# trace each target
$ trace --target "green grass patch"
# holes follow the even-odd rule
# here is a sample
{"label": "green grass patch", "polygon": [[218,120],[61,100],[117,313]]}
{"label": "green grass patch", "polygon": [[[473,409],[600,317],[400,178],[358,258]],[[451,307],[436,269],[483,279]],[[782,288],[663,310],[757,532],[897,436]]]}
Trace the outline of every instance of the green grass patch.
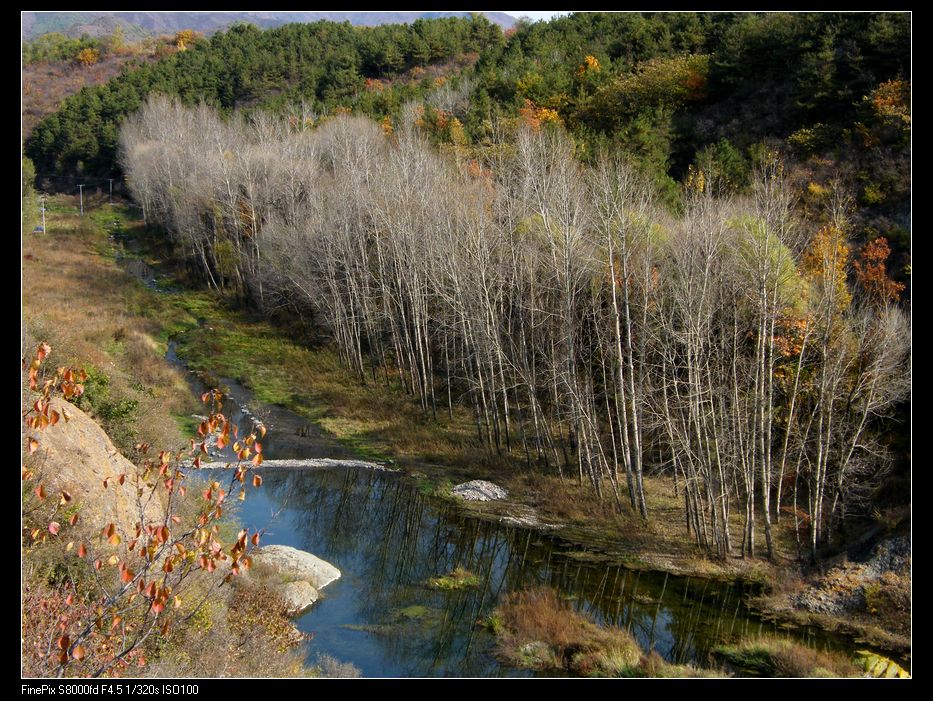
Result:
{"label": "green grass patch", "polygon": [[427,580],[430,588],[446,591],[451,591],[464,589],[479,586],[480,580],[478,576],[460,566],[458,566],[449,574]]}

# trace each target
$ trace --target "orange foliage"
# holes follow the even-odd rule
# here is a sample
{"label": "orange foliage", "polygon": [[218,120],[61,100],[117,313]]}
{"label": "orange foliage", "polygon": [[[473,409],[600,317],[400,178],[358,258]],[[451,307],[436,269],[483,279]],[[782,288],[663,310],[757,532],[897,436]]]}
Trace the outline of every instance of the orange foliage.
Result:
{"label": "orange foliage", "polygon": [[890,279],[887,274],[886,262],[891,252],[885,237],[879,237],[865,245],[862,249],[857,260],[853,264],[856,278],[860,286],[864,289],[872,303],[881,305],[897,302],[905,286]]}
{"label": "orange foliage", "polygon": [[536,131],[540,129],[542,125],[549,123],[561,125],[563,121],[556,110],[537,106],[530,99],[526,99],[523,107],[519,109],[519,113],[521,121]]}

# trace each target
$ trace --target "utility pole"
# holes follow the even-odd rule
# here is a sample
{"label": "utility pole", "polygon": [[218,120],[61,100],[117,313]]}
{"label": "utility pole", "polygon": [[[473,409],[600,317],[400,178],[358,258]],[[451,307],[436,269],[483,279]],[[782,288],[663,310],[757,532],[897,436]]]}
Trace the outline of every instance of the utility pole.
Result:
{"label": "utility pole", "polygon": [[42,232],[47,234],[46,225],[46,221],[45,214],[46,210],[45,206],[44,197],[40,199],[41,210],[42,216]]}
{"label": "utility pole", "polygon": [[112,192],[113,188],[112,186],[113,182],[112,178],[109,179],[109,203],[112,207]]}
{"label": "utility pole", "polygon": [[79,187],[80,199],[80,214],[83,218],[83,190],[84,184],[79,184],[78,187]]}

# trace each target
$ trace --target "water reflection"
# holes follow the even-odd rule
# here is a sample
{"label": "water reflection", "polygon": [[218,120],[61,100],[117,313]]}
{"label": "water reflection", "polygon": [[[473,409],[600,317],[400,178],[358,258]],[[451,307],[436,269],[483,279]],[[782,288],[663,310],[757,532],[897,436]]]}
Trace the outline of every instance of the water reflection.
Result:
{"label": "water reflection", "polygon": [[[317,554],[340,568],[344,576],[325,590],[326,597],[297,622],[301,629],[314,634],[310,653],[323,652],[355,664],[368,676],[497,676],[521,673],[499,665],[491,654],[493,639],[477,622],[487,615],[503,593],[544,583],[555,588],[578,608],[604,623],[626,627],[645,649],[653,649],[671,662],[704,664],[713,646],[751,634],[778,631],[775,625],[752,619],[742,604],[742,587],[704,579],[679,578],[659,573],[628,570],[616,564],[587,561],[557,538],[465,516],[444,503],[424,496],[402,476],[361,470],[335,469],[331,470],[266,472],[265,485],[245,502],[241,517],[250,528],[267,528],[265,542],[291,545]],[[479,587],[447,592],[431,590],[426,581],[449,572],[459,565],[480,576]],[[825,647],[830,641],[811,633],[808,644]]]}
{"label": "water reflection", "polygon": [[[343,576],[324,590],[324,598],[295,622],[301,630],[314,635],[309,645],[309,660],[321,652],[357,666],[365,676],[452,676],[469,677],[524,676],[532,673],[501,665],[493,655],[494,639],[480,623],[506,592],[547,584],[599,622],[627,628],[643,648],[655,650],[670,662],[705,665],[714,646],[765,632],[790,634],[751,616],[743,605],[744,587],[701,578],[672,577],[666,574],[626,569],[616,563],[601,561],[554,535],[548,535],[467,516],[455,506],[422,494],[411,481],[398,474],[356,469],[296,470],[265,469],[263,488],[251,491],[238,517],[250,529],[265,529],[263,544],[285,544],[314,553],[338,566]],[[263,441],[266,458],[356,457],[318,427],[284,408],[255,406],[248,390],[232,380],[222,380],[230,394],[222,409],[241,432],[248,432],[257,418],[270,429]],[[427,580],[450,572],[460,565],[480,577],[479,587],[440,592],[427,586]],[[794,637],[813,647],[832,647],[832,638],[816,628],[793,632]],[[222,456],[233,461],[232,446]],[[168,356],[176,361],[171,343]],[[195,391],[204,391],[192,378]]]}

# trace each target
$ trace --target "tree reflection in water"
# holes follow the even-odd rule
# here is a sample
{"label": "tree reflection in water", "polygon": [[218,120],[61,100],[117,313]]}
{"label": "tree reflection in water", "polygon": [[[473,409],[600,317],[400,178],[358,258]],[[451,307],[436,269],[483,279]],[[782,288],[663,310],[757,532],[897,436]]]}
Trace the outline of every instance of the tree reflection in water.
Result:
{"label": "tree reflection in water", "polygon": [[[622,626],[632,632],[641,645],[674,662],[704,664],[713,646],[759,632],[779,632],[775,625],[751,618],[742,603],[745,592],[741,585],[632,570],[582,554],[560,538],[466,516],[451,504],[428,497],[399,475],[350,469],[265,472],[264,487],[246,501],[240,518],[251,528],[267,528],[265,543],[285,543],[314,553],[339,567],[344,576],[325,590],[325,598],[298,621],[299,628],[316,635],[310,644],[311,656],[321,651],[357,665],[366,676],[499,676],[525,673],[501,666],[492,655],[493,638],[479,623],[494,607],[504,593],[531,586],[549,585],[601,623]],[[479,586],[440,592],[425,585],[429,579],[447,574],[459,566],[478,576]],[[803,632],[807,644],[824,647],[832,643],[826,636]]]}

